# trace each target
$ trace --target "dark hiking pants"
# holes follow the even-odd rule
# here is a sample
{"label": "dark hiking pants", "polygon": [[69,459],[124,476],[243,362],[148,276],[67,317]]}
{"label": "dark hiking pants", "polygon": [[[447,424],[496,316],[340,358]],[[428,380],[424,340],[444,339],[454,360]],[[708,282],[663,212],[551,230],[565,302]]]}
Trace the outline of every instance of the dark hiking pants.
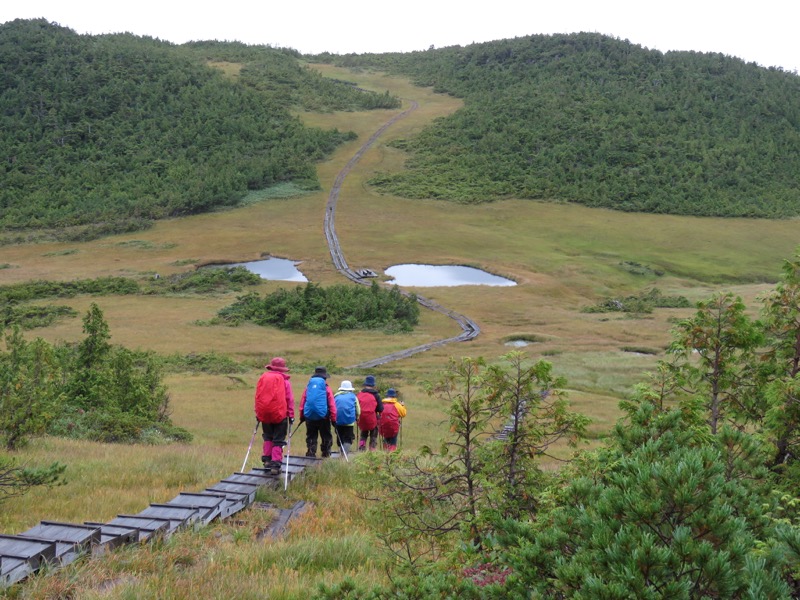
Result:
{"label": "dark hiking pants", "polygon": [[321,452],[323,457],[330,456],[333,441],[331,429],[331,423],[329,419],[320,419],[318,420],[306,420],[306,427],[307,431],[306,436],[307,452],[307,456],[316,456],[317,446],[317,438],[319,437],[321,441]]}

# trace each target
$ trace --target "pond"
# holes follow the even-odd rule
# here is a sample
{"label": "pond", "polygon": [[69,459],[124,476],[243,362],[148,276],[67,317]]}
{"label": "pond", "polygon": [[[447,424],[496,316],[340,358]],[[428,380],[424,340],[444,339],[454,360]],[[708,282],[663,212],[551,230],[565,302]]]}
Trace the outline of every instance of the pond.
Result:
{"label": "pond", "polygon": [[384,272],[393,279],[390,283],[400,286],[432,287],[447,286],[477,285],[500,286],[515,286],[516,282],[472,267],[453,265],[402,264],[390,267]]}
{"label": "pond", "polygon": [[529,346],[530,342],[523,340],[515,340],[511,341],[505,342],[505,346],[514,347],[524,347]]}
{"label": "pond", "polygon": [[225,265],[230,267],[239,266],[243,266],[249,271],[259,275],[262,279],[273,280],[299,282],[308,282],[307,278],[295,267],[299,263],[291,260],[271,257],[267,259],[255,261]]}

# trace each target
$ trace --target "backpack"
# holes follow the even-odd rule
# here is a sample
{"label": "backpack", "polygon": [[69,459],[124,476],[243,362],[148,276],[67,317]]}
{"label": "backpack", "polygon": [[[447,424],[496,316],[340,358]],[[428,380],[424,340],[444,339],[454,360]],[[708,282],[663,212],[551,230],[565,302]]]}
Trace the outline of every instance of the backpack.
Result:
{"label": "backpack", "polygon": [[337,416],[336,423],[339,425],[350,425],[356,422],[356,406],[357,398],[351,391],[334,395],[337,409]]}
{"label": "backpack", "polygon": [[384,410],[379,425],[379,432],[382,437],[389,438],[397,436],[399,432],[400,424],[400,417],[396,406],[390,402],[386,402],[384,405]]}
{"label": "backpack", "polygon": [[377,399],[374,393],[362,391],[357,394],[357,399],[360,404],[361,412],[358,422],[359,429],[362,431],[370,431],[376,427],[378,422],[376,417]]}
{"label": "backpack", "polygon": [[327,389],[326,380],[321,377],[312,377],[309,382],[306,389],[306,397],[304,407],[304,415],[307,420],[318,420],[326,418],[328,414],[327,395]]}
{"label": "backpack", "polygon": [[256,418],[263,423],[275,424],[284,420],[287,415],[287,410],[286,391],[284,377],[282,374],[271,371],[266,371],[260,378],[257,384],[255,399],[255,408]]}

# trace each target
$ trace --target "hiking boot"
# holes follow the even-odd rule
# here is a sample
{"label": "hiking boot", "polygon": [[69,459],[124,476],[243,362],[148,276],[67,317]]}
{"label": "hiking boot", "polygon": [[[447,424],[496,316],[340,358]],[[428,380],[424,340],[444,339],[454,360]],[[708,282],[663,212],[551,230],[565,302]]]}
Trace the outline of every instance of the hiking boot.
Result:
{"label": "hiking boot", "polygon": [[280,475],[281,471],[281,462],[275,461],[271,461],[270,467],[272,476],[273,475]]}
{"label": "hiking boot", "polygon": [[366,444],[364,440],[361,440],[359,443],[358,449],[360,452],[366,450]]}
{"label": "hiking boot", "polygon": [[316,452],[314,451],[308,450],[305,455],[307,457],[316,457]]}

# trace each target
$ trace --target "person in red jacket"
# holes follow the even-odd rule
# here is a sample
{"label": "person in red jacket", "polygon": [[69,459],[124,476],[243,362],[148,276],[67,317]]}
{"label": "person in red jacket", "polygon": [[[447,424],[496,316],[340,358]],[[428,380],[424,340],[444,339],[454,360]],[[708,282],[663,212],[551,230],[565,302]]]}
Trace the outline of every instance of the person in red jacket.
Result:
{"label": "person in red jacket", "polygon": [[378,432],[378,424],[383,408],[383,406],[380,394],[376,388],[375,377],[369,374],[365,379],[362,389],[357,395],[360,406],[360,415],[358,421],[358,425],[360,432],[359,447],[359,451],[365,451],[367,440],[369,437],[369,450],[375,450],[377,446]]}
{"label": "person in red jacket", "polygon": [[261,376],[257,384],[255,395],[255,414],[262,427],[263,448],[262,453],[262,462],[265,469],[269,469],[272,474],[280,474],[283,453],[282,449],[286,444],[289,427],[294,420],[295,408],[295,402],[285,359],[275,356],[265,368],[266,370]]}
{"label": "person in red jacket", "polygon": [[383,447],[388,451],[393,451],[397,449],[397,442],[402,420],[407,415],[407,410],[403,403],[398,400],[396,389],[390,388],[387,392],[387,396],[383,401],[383,411],[379,426],[379,430],[383,440]]}

